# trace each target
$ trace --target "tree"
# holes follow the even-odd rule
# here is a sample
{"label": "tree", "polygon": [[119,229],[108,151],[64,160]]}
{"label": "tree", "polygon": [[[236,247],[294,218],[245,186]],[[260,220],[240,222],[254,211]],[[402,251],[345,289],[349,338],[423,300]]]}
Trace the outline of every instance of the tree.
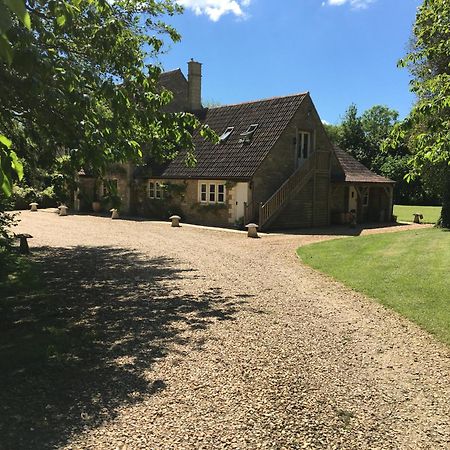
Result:
{"label": "tree", "polygon": [[408,162],[411,155],[406,140],[400,140],[394,145],[382,152],[383,144],[388,138],[398,120],[398,112],[384,105],[375,105],[359,116],[355,106],[351,105],[344,116],[342,123],[337,125],[327,125],[326,129],[332,142],[351,154],[367,167],[377,173],[395,181],[394,196],[396,203],[419,204],[435,202],[435,186],[428,177],[423,176],[407,183],[405,177],[409,172]]}
{"label": "tree", "polygon": [[338,125],[329,124],[327,123],[323,123],[323,125],[327,133],[327,134],[331,141],[333,145],[339,145],[340,134],[341,132],[341,127],[338,123]]}
{"label": "tree", "polygon": [[[370,163],[369,167],[374,170],[379,169],[380,156],[383,160],[380,150],[382,144],[389,135],[393,127],[398,120],[398,112],[384,105],[375,105],[363,113],[361,117],[361,123],[365,134],[368,157],[370,159]],[[404,154],[405,152],[400,149],[393,149],[398,153]]]}
{"label": "tree", "polygon": [[340,131],[338,135],[338,144],[339,146],[365,165],[369,167],[371,158],[368,152],[368,145],[361,119],[358,115],[358,111],[355,104],[351,104],[345,113],[340,126]]}
{"label": "tree", "polygon": [[111,163],[141,159],[144,151],[158,158],[173,157],[181,147],[188,150],[188,162],[194,162],[192,134],[199,127],[203,135],[213,136],[193,115],[184,113],[162,113],[162,109],[172,98],[171,93],[158,87],[159,67],[149,61],[154,61],[162,47],[164,35],[176,42],[180,38],[175,30],[159,20],[162,15],[172,15],[182,11],[174,0],[149,1],[133,0],[77,0],[42,2],[35,0],[0,0],[0,63],[0,116],[1,172],[3,192],[9,196],[11,189],[11,173],[14,169],[20,176],[19,157],[24,160],[30,172],[40,167],[63,170],[70,175],[83,166],[102,171]]}
{"label": "tree", "polygon": [[419,7],[413,29],[413,40],[410,51],[398,64],[402,67],[407,67],[412,75],[411,90],[417,97],[417,101],[409,115],[402,123],[395,126],[391,136],[390,145],[395,144],[400,140],[407,139],[413,154],[410,162],[411,166],[410,177],[415,177],[421,174],[427,169],[435,170],[441,175],[442,209],[441,223],[445,228],[450,228],[450,2],[446,0],[424,0],[423,4]]}

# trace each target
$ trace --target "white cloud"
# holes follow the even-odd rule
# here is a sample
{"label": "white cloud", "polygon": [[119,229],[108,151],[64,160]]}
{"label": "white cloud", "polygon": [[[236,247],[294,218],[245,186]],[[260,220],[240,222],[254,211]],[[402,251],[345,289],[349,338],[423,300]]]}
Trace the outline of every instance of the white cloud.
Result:
{"label": "white cloud", "polygon": [[246,16],[245,8],[251,4],[251,0],[177,0],[179,4],[186,8],[190,9],[197,15],[207,15],[212,21],[216,22],[224,15],[230,13],[241,18],[245,18]]}
{"label": "white cloud", "polygon": [[357,9],[363,9],[367,8],[370,4],[374,2],[376,0],[327,0],[322,3],[323,6],[327,5],[334,6],[341,6],[347,4],[351,6],[352,8]]}

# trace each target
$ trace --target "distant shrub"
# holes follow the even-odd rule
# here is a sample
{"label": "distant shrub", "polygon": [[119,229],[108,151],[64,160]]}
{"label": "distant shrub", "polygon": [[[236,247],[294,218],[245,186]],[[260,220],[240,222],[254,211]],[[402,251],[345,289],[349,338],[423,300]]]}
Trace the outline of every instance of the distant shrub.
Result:
{"label": "distant shrub", "polygon": [[39,190],[36,188],[25,185],[18,185],[13,188],[12,204],[12,208],[18,210],[28,209],[31,202],[35,202],[39,203],[39,207],[43,208],[54,207],[56,206],[56,200],[54,191],[52,186],[47,187],[42,190]]}

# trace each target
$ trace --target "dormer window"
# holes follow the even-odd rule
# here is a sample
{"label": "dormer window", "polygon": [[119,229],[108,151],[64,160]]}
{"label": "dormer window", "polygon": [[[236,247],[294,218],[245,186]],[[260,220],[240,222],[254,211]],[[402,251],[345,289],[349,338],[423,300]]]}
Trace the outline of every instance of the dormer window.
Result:
{"label": "dormer window", "polygon": [[239,142],[244,144],[248,144],[251,143],[253,136],[255,132],[258,127],[258,124],[253,124],[249,126],[249,128],[245,132],[241,134],[241,138]]}
{"label": "dormer window", "polygon": [[223,133],[220,137],[220,143],[226,142],[230,136],[233,132],[234,131],[234,127],[228,127]]}

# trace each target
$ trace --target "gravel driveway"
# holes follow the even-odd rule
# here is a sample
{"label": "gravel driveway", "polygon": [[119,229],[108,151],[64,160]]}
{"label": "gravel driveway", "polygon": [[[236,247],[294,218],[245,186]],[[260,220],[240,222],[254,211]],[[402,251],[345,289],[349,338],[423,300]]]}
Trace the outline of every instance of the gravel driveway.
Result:
{"label": "gravel driveway", "polygon": [[[247,239],[245,234],[184,225],[177,229],[163,223],[82,216],[59,217],[47,210],[36,213],[24,212],[19,228],[35,237],[29,242],[44,270],[42,282],[65,297],[64,307],[76,326],[95,332],[95,351],[71,362],[70,380],[60,384],[62,376],[54,376],[55,398],[43,392],[46,424],[16,431],[15,448],[161,449],[324,449],[450,449],[450,350],[411,323],[362,296],[301,264],[294,251],[301,244],[332,237],[325,234],[263,235],[261,239]],[[47,387],[33,390],[39,396]]]}

